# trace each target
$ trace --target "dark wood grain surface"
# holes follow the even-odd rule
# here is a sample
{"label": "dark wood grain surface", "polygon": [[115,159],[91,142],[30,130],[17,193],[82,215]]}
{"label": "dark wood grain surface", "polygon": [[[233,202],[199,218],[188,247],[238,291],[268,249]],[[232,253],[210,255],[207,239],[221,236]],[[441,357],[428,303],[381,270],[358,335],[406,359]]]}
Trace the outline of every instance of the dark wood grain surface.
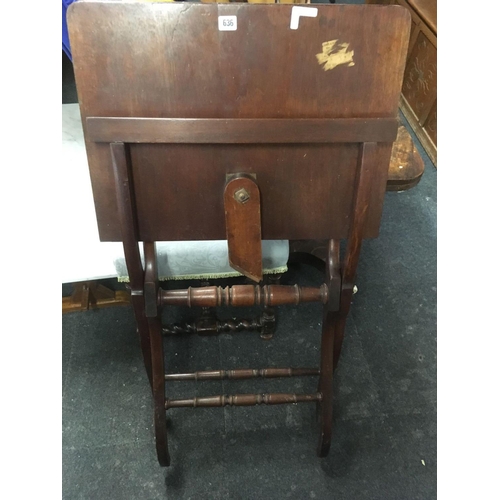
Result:
{"label": "dark wood grain surface", "polygon": [[279,144],[288,143],[301,144],[305,143],[360,142],[392,142],[396,139],[397,120],[389,118],[302,119],[205,119],[167,118],[125,118],[111,117],[105,118],[87,117],[87,136],[91,141],[108,143],[115,142],[137,143],[218,144]]}
{"label": "dark wood grain surface", "polygon": [[[75,74],[84,126],[86,117],[207,118],[396,118],[410,23],[408,11],[397,6],[317,5],[318,17],[300,19],[298,30],[290,30],[291,5],[199,4],[129,4],[78,2],[70,7],[69,26],[75,65]],[[258,175],[262,201],[262,238],[267,239],[345,238],[348,231],[358,150],[355,144],[266,144],[248,145],[134,144],[129,147],[133,168],[139,240],[225,239],[223,192],[227,173],[245,172]],[[86,143],[101,241],[120,241],[115,191],[108,145],[95,143],[86,136]],[[377,237],[392,143],[379,143],[373,152],[377,170],[370,190],[370,204],[364,237]],[[237,15],[237,31],[218,31],[217,15]],[[342,64],[342,54],[353,57]]]}

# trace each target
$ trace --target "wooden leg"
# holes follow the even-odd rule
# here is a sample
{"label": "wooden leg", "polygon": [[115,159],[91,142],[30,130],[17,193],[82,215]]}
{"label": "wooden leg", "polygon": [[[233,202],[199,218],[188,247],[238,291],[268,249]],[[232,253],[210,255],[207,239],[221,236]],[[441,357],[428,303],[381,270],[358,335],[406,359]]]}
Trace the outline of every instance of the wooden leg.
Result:
{"label": "wooden leg", "polygon": [[161,314],[157,304],[158,278],[156,263],[156,250],[153,242],[144,242],[144,254],[146,269],[143,269],[139,247],[139,239],[137,231],[137,221],[134,204],[134,194],[131,180],[132,172],[129,153],[124,143],[110,143],[110,150],[117,197],[117,203],[126,263],[130,281],[131,298],[138,329],[146,369],[152,388],[154,403],[154,421],[157,453],[159,462],[162,466],[168,466],[170,462],[167,439],[165,399],[165,372],[164,368]]}
{"label": "wooden leg", "polygon": [[318,390],[322,396],[322,400],[318,405],[320,430],[320,434],[317,449],[317,455],[320,457],[326,457],[330,448],[331,442],[333,419],[333,364],[334,342],[334,335],[336,314],[327,310],[326,305],[323,317],[321,348],[321,355],[320,376]]}
{"label": "wooden leg", "polygon": [[168,447],[166,417],[165,376],[164,355],[161,316],[161,310],[158,306],[158,275],[155,243],[151,242],[144,242],[144,251],[145,265],[143,301],[144,305],[144,313],[149,331],[152,386],[154,409],[154,422],[157,456],[160,466],[170,466]]}
{"label": "wooden leg", "polygon": [[145,311],[144,296],[132,296],[131,299],[132,304],[137,327],[136,331],[139,339],[141,350],[146,371],[151,388],[153,389],[152,366],[151,351],[150,328],[144,311]]}
{"label": "wooden leg", "polygon": [[146,370],[150,384],[152,384],[151,351],[150,343],[149,328],[145,313],[144,286],[144,272],[141,260],[137,230],[137,223],[134,205],[134,194],[131,180],[132,170],[126,145],[122,143],[110,143],[110,150],[117,200],[118,214],[120,222],[125,259],[130,281],[130,290],[131,300],[137,325],[137,330],[139,337]]}
{"label": "wooden leg", "polygon": [[322,395],[320,407],[320,417],[321,431],[318,446],[318,454],[321,458],[327,455],[330,447],[331,439],[333,408],[333,372],[339,360],[343,340],[346,321],[349,312],[353,291],[353,285],[360,254],[362,238],[369,204],[373,176],[376,169],[372,168],[376,147],[375,143],[363,143],[359,151],[358,167],[351,219],[345,257],[341,270],[340,262],[339,241],[329,240],[326,270],[328,279],[329,293],[329,302],[325,307],[323,323],[321,361],[319,391]]}
{"label": "wooden leg", "polygon": [[170,458],[168,448],[167,430],[166,421],[165,375],[162,327],[160,317],[148,318],[149,332],[151,343],[153,386],[154,414],[154,424],[155,430],[156,448],[158,460],[161,466],[170,466]]}
{"label": "wooden leg", "polygon": [[318,391],[322,396],[321,402],[318,406],[319,414],[320,433],[317,450],[318,457],[326,457],[329,451],[331,442],[333,419],[333,383],[335,339],[339,322],[339,299],[341,291],[340,272],[340,241],[330,240],[328,244],[328,254],[326,260],[326,272],[329,291],[329,301],[324,306],[321,345],[321,354],[320,375],[318,387]]}
{"label": "wooden leg", "polygon": [[333,356],[333,370],[335,371],[337,367],[341,352],[344,337],[346,321],[347,319],[344,315],[344,317],[340,316],[336,322],[335,327],[334,341]]}

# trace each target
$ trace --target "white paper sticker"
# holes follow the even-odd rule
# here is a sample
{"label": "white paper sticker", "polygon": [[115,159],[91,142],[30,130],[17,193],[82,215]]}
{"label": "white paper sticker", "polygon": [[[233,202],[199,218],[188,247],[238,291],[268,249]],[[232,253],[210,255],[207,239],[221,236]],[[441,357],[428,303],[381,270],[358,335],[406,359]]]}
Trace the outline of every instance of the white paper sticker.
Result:
{"label": "white paper sticker", "polygon": [[318,9],[313,7],[293,6],[291,13],[290,25],[290,29],[297,30],[299,26],[299,17],[317,17]]}
{"label": "white paper sticker", "polygon": [[219,31],[236,31],[237,29],[237,16],[233,15],[229,16],[219,16],[218,19],[218,27]]}

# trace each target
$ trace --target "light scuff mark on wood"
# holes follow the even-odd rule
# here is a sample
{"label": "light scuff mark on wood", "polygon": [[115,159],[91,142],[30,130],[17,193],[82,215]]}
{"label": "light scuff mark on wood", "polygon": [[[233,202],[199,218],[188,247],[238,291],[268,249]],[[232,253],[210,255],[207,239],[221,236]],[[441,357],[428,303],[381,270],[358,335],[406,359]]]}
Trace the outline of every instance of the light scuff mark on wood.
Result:
{"label": "light scuff mark on wood", "polygon": [[326,71],[331,70],[340,65],[346,64],[349,66],[354,66],[355,64],[353,60],[354,54],[354,50],[348,50],[350,44],[343,42],[338,44],[338,39],[322,42],[322,52],[317,54],[316,57],[320,65],[324,64],[323,69]]}

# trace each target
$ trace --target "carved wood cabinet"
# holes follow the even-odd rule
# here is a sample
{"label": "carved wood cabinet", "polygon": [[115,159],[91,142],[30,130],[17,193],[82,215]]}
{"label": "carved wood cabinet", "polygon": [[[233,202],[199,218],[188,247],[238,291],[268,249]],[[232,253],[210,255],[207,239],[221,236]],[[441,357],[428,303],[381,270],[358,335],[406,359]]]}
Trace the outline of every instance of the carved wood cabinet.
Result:
{"label": "carved wood cabinet", "polygon": [[437,27],[436,0],[367,0],[366,3],[395,4],[404,6],[410,10],[412,21],[411,32],[405,73],[400,104],[400,108],[412,127],[435,166],[437,162]]}

